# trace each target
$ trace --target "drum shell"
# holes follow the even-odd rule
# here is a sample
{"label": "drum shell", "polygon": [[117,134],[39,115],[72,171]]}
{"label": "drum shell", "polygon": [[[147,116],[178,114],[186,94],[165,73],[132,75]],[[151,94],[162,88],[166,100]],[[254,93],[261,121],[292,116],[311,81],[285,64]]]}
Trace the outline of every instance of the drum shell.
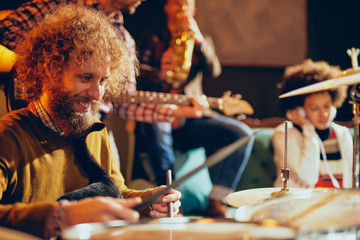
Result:
{"label": "drum shell", "polygon": [[115,239],[128,240],[167,240],[197,240],[201,239],[214,240],[222,239],[226,240],[245,239],[295,239],[297,234],[296,230],[288,227],[280,226],[263,226],[253,223],[243,223],[232,220],[220,220],[208,218],[195,219],[183,218],[162,218],[164,219],[152,220],[135,224],[131,224],[115,227],[111,222],[103,223],[82,224],[66,229],[62,235],[62,239],[67,240],[92,239],[96,240],[101,239],[105,239],[110,240]]}

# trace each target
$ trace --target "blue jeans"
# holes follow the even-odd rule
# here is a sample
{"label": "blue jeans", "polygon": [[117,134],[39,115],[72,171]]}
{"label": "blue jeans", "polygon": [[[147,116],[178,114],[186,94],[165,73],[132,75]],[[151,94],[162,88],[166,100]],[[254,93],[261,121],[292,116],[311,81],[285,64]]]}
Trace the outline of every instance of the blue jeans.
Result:
{"label": "blue jeans", "polygon": [[[245,124],[234,119],[218,114],[214,116],[197,119],[187,119],[184,125],[177,129],[173,130],[170,123],[156,123],[152,124],[146,123],[138,123],[137,128],[145,137],[145,142],[152,167],[158,184],[166,184],[166,173],[167,169],[173,169],[175,159],[173,149],[177,149],[183,151],[199,147],[205,147],[207,157],[221,148],[228,145],[245,136],[252,134],[252,130]],[[215,166],[215,171],[212,177],[213,184],[221,186],[235,190],[235,189],[246,166],[253,146],[253,139],[237,150],[224,160]]]}

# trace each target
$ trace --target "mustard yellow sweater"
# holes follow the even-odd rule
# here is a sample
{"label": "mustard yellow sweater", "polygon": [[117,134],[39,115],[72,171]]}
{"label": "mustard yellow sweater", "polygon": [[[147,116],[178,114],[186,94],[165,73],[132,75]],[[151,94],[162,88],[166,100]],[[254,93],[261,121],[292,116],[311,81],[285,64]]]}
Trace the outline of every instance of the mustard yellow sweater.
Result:
{"label": "mustard yellow sweater", "polygon": [[[23,109],[6,114],[0,121],[0,225],[16,229],[42,237],[44,232],[45,219],[57,199],[64,194],[83,187],[89,183],[88,176],[81,168],[75,159],[73,149],[68,138],[57,134],[44,125],[39,119],[26,109]],[[109,144],[107,132],[104,127],[102,130],[90,133],[86,140],[87,147],[98,163],[108,174],[119,188],[124,198],[135,196],[146,198],[150,195],[150,191],[139,191],[128,189],[124,183],[124,179],[116,165]]]}

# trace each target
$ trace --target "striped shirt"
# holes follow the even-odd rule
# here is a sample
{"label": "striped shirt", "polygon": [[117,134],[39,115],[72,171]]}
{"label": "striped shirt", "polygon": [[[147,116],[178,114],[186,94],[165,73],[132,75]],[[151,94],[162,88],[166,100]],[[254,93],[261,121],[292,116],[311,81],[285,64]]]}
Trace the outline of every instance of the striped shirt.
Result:
{"label": "striped shirt", "polygon": [[[339,183],[340,187],[342,187],[343,167],[343,160],[340,151],[338,140],[336,136],[335,131],[331,128],[325,130],[319,131],[321,130],[316,130],[318,134],[321,139],[325,149],[327,162],[332,174]],[[325,162],[321,153],[320,158],[320,168],[319,179],[315,186],[316,187],[334,187],[330,178],[330,176],[326,168]]]}

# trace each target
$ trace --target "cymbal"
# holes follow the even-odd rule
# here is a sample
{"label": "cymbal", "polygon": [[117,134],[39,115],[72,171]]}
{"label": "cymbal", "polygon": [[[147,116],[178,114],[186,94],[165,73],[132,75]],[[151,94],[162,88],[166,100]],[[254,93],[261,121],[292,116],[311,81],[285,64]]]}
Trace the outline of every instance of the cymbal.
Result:
{"label": "cymbal", "polygon": [[315,92],[324,91],[332,89],[341,86],[351,85],[355,84],[360,83],[360,69],[351,69],[343,71],[343,72],[339,77],[314,84],[301,88],[288,92],[279,96],[279,98],[283,98],[290,97],[298,95],[307,94]]}
{"label": "cymbal", "polygon": [[251,189],[235,192],[228,195],[225,199],[225,200],[229,205],[233,207],[238,208],[244,205],[251,204],[253,204],[259,201],[263,200],[280,195],[288,194],[290,193],[307,190],[308,189],[298,188],[290,188],[286,191],[282,191],[281,192],[282,188],[254,188],[256,189]]}

